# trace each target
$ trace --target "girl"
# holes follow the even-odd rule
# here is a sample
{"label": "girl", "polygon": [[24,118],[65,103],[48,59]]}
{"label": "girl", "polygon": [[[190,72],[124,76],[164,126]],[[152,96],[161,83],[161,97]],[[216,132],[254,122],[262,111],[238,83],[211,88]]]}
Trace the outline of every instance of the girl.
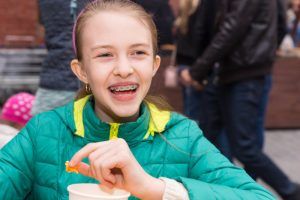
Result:
{"label": "girl", "polygon": [[[0,199],[68,199],[67,186],[74,183],[91,182],[124,189],[132,194],[131,198],[150,199],[274,199],[270,193],[257,184],[241,169],[234,166],[225,158],[203,136],[196,123],[178,114],[170,112],[160,108],[145,98],[150,86],[152,78],[158,70],[161,58],[157,54],[157,36],[155,26],[149,15],[139,6],[128,0],[98,0],[88,5],[78,18],[74,31],[75,46],[77,58],[71,62],[71,68],[76,75],[85,85],[85,92],[81,92],[79,99],[63,107],[38,115],[31,120],[18,136],[0,151],[0,186],[1,190]],[[77,167],[80,174],[70,174],[65,171],[65,163],[69,159],[71,167]]]}

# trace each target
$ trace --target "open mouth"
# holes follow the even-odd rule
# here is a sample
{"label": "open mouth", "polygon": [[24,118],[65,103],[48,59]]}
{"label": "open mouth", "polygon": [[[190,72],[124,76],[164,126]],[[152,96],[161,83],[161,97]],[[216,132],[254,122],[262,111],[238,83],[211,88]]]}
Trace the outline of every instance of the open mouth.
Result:
{"label": "open mouth", "polygon": [[114,94],[125,94],[132,93],[136,92],[136,91],[138,87],[138,85],[136,84],[129,84],[131,85],[127,85],[113,86],[109,87],[109,90]]}

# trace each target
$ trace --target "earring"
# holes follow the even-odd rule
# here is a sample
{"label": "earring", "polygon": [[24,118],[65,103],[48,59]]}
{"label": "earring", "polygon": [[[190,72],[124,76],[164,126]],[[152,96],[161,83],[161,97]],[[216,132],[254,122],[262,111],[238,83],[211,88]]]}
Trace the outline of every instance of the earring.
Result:
{"label": "earring", "polygon": [[86,83],[85,88],[85,89],[87,93],[91,93],[92,91],[88,83],[87,85]]}

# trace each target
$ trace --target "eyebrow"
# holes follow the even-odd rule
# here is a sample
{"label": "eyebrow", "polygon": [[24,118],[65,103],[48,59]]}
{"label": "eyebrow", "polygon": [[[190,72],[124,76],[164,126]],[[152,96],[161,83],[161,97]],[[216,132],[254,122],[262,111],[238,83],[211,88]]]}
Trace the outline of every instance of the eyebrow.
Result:
{"label": "eyebrow", "polygon": [[95,51],[93,50],[104,48],[105,49],[114,48],[110,45],[97,45],[93,47],[92,46],[91,51]]}
{"label": "eyebrow", "polygon": [[150,45],[148,44],[142,43],[139,43],[131,45],[131,47],[141,47],[139,46],[144,47],[150,48]]}
{"label": "eyebrow", "polygon": [[[91,51],[95,51],[94,50],[103,48],[104,49],[111,49],[114,47],[111,45],[97,45],[93,47],[92,46]],[[149,45],[145,43],[136,43],[138,44],[134,44],[130,46],[130,48],[139,47],[143,47],[150,48],[150,45]]]}

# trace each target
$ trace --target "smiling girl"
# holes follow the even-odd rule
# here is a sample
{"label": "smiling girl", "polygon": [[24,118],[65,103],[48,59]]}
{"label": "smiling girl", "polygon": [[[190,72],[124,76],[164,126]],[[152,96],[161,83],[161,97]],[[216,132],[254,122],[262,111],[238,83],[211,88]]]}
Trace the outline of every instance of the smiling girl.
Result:
{"label": "smiling girl", "polygon": [[[272,195],[256,183],[241,169],[233,165],[211,144],[204,137],[196,123],[176,113],[161,109],[149,101],[145,100],[153,77],[160,66],[160,58],[157,54],[157,35],[155,26],[150,16],[139,6],[129,0],[99,0],[91,3],[82,11],[74,28],[74,45],[77,57],[71,63],[71,67],[76,76],[85,84],[84,91],[77,100],[57,109],[36,116],[27,125],[13,140],[0,151],[0,199],[68,199],[67,186],[74,183],[100,183],[106,186],[120,188],[129,191],[132,195],[129,199],[166,199],[170,200],[177,199],[273,199]],[[75,167],[80,174],[70,174],[65,171],[65,163],[68,159],[70,167]]]}

